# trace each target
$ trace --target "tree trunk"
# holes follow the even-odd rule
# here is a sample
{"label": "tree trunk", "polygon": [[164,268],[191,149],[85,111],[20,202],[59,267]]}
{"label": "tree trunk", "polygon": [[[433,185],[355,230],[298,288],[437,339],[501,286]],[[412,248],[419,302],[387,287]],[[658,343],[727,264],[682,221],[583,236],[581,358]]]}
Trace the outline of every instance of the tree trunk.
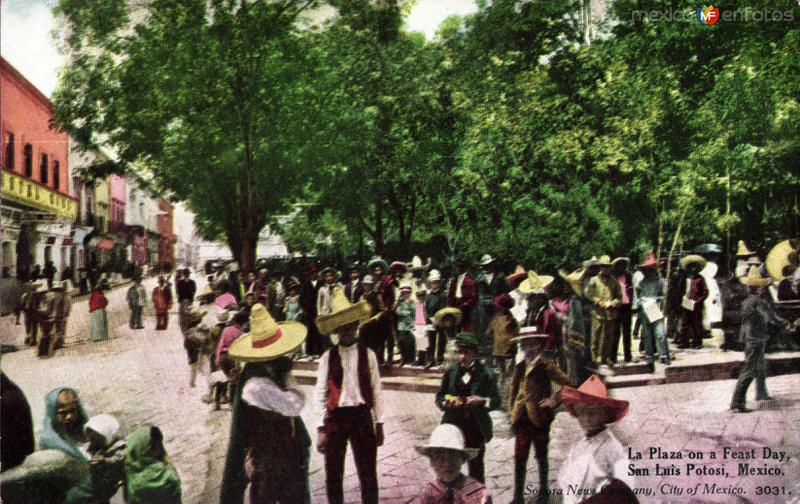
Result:
{"label": "tree trunk", "polygon": [[255,270],[255,264],[258,240],[258,231],[243,234],[242,239],[241,252],[239,261],[240,269],[244,271],[250,271]]}
{"label": "tree trunk", "polygon": [[375,254],[380,256],[384,253],[383,230],[383,198],[379,193],[376,199],[375,224],[375,232],[374,236],[375,248]]}

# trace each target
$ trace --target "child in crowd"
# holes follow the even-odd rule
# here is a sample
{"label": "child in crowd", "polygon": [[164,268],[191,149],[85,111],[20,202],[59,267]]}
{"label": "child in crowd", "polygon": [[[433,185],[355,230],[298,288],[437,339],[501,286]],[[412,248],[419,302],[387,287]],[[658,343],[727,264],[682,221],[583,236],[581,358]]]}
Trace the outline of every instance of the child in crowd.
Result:
{"label": "child in crowd", "polygon": [[163,435],[159,428],[155,426],[146,425],[139,428],[129,435],[127,439],[127,454],[125,458],[125,503],[130,504],[181,504],[181,486],[180,479],[175,469],[169,461],[163,443]]}
{"label": "child in crowd", "polygon": [[92,504],[107,503],[117,492],[125,477],[124,463],[125,455],[125,443],[119,433],[120,424],[113,416],[106,414],[100,414],[89,419],[84,428],[88,441],[82,449],[90,461],[90,474],[78,485],[70,490],[65,500],[65,504]]}
{"label": "child in crowd", "polygon": [[419,504],[480,504],[491,503],[491,498],[485,486],[474,478],[463,474],[461,470],[464,463],[476,456],[478,449],[466,448],[462,431],[457,426],[450,424],[440,424],[433,432],[427,445],[415,446],[416,451],[430,459],[431,465],[436,475],[436,479],[428,482],[421,491],[419,499]]}
{"label": "child in crowd", "polygon": [[621,444],[607,428],[609,424],[619,421],[628,413],[629,402],[610,398],[604,384],[596,375],[592,375],[577,389],[567,386],[561,388],[561,398],[567,411],[578,420],[585,436],[572,447],[563,464],[558,477],[558,485],[564,491],[564,504],[586,503],[593,504],[632,504],[638,502],[632,490],[635,481],[628,475],[629,460]]}
{"label": "child in crowd", "polygon": [[416,291],[416,302],[414,322],[414,333],[415,345],[417,350],[416,354],[417,358],[414,364],[418,366],[424,365],[426,361],[426,351],[421,349],[427,348],[428,342],[428,337],[427,333],[428,329],[426,312],[425,309],[426,291],[422,289]]}
{"label": "child in crowd", "polygon": [[398,343],[401,353],[401,359],[400,366],[413,363],[415,355],[414,321],[416,310],[416,304],[411,295],[414,287],[409,283],[403,282],[400,286],[399,291],[400,295],[396,304],[395,311],[397,318],[397,325]]}
{"label": "child in crowd", "polygon": [[298,321],[302,322],[302,311],[299,300],[299,282],[294,278],[289,280],[287,287],[287,293],[283,310],[285,321]]}

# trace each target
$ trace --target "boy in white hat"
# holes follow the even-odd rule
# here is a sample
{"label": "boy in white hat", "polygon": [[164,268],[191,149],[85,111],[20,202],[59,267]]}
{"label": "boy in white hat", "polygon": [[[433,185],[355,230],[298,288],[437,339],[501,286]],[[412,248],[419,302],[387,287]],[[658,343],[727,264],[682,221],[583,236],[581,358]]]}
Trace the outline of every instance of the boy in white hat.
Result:
{"label": "boy in white hat", "polygon": [[90,475],[83,480],[79,485],[71,489],[64,502],[68,504],[88,502],[107,502],[116,494],[120,483],[124,480],[125,474],[124,462],[126,445],[119,432],[120,426],[115,417],[107,414],[100,414],[90,418],[85,425],[84,429],[88,443],[82,448],[90,462]]}
{"label": "boy in white hat", "polygon": [[441,424],[435,429],[426,445],[419,445],[415,447],[417,452],[429,458],[433,469],[437,477],[425,485],[421,491],[419,499],[420,504],[443,504],[447,503],[462,504],[483,504],[491,501],[489,493],[485,486],[475,479],[462,473],[461,469],[466,462],[476,456],[478,449],[466,448],[463,434],[457,426],[450,424]]}

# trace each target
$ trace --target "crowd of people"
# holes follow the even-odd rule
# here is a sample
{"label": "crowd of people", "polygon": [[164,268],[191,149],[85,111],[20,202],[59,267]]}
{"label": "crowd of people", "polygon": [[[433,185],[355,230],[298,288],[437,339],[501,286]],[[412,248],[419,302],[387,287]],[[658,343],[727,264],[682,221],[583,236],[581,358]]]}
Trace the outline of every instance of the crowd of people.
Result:
{"label": "crowd of people", "polygon": [[[381,375],[396,365],[441,370],[441,384],[434,403],[442,412],[441,424],[416,451],[429,458],[436,477],[420,490],[420,502],[427,504],[451,502],[490,503],[484,460],[486,444],[494,437],[490,410],[506,409],[514,437],[514,503],[524,502],[533,485],[526,485],[531,446],[538,471],[537,502],[547,502],[555,491],[567,502],[637,502],[625,452],[607,427],[625,417],[629,403],[611,398],[601,377],[621,365],[638,361],[670,365],[674,356],[668,333],[671,324],[677,349],[703,346],[703,309],[710,292],[703,273],[707,260],[699,254],[681,257],[678,275],[669,276],[665,263],[648,251],[634,269],[627,258],[593,257],[571,271],[559,270],[557,277],[518,267],[507,276],[490,254],[481,257],[474,277],[468,260],[457,260],[451,278],[415,257],[411,263],[374,258],[365,265],[353,264],[342,274],[333,267],[307,266],[303,280],[271,274],[267,269],[248,273],[232,268],[212,272],[202,293],[186,268],[175,276],[179,323],[190,369],[189,385],[194,388],[204,354],[209,359],[209,402],[232,402],[233,417],[220,497],[222,504],[311,502],[308,471],[312,446],[324,455],[327,503],[344,502],[344,463],[348,444],[352,448],[363,503],[380,502],[376,455],[385,438]],[[162,432],[154,425],[141,426],[123,440],[117,420],[106,414],[88,418],[74,389],[61,387],[46,397],[47,416],[39,443],[40,450],[68,455],[69,464],[26,456],[33,450],[32,430],[23,432],[2,460],[16,460],[12,481],[31,481],[31,466],[68,467],[62,487],[67,502],[105,502],[121,487],[130,503],[181,502],[180,479],[165,455]],[[733,411],[748,412],[743,397],[755,379],[758,400],[771,400],[766,387],[764,356],[771,325],[792,330],[798,325],[779,318],[763,295],[774,280],[764,274],[759,260],[740,243],[737,285],[743,289],[739,335],[746,361],[730,404]],[[64,341],[58,313],[69,314],[68,285],[43,285],[30,292],[38,317],[27,337],[39,330],[47,348]],[[556,479],[560,489],[550,489],[548,445],[557,407],[563,406],[578,422],[586,435],[573,446]],[[150,294],[157,330],[167,330],[173,300],[172,283],[164,276]],[[89,298],[92,340],[107,338],[106,297],[97,285]],[[140,330],[148,295],[138,278],[127,290],[131,330]],[[290,369],[300,360],[317,362],[317,384],[309,398],[295,385]],[[797,296],[798,274],[792,271],[778,287],[783,296]],[[10,381],[3,375],[4,399],[22,401]],[[309,400],[313,415],[310,431],[300,415]],[[57,306],[52,317],[42,315],[44,304]]]}

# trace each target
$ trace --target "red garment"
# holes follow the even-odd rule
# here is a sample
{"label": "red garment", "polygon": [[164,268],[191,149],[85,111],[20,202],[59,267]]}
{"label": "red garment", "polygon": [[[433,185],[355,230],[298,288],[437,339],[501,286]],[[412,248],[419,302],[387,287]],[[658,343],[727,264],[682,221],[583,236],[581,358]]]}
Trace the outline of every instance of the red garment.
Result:
{"label": "red garment", "polygon": [[459,328],[464,331],[471,331],[471,314],[472,308],[478,303],[478,294],[477,285],[474,279],[467,273],[464,277],[461,287],[461,298],[456,299],[456,289],[458,278],[456,277],[451,280],[448,293],[448,306],[459,308],[463,314]]}
{"label": "red garment", "polygon": [[686,291],[686,285],[685,281],[681,287],[681,297],[685,296],[689,299],[695,302],[695,312],[701,312],[702,310],[703,303],[708,296],[709,292],[706,282],[703,276],[697,275],[698,276],[689,278],[689,285],[688,294]]}
{"label": "red garment", "polygon": [[548,335],[545,345],[545,351],[555,350],[561,346],[562,336],[561,324],[553,309],[546,306],[538,312],[532,321],[532,325],[536,326],[539,330]]}
{"label": "red garment", "polygon": [[107,306],[108,302],[107,298],[104,295],[99,289],[94,289],[91,293],[89,301],[89,311],[92,312],[96,310],[105,308]]}
{"label": "red garment", "polygon": [[162,287],[158,286],[153,289],[152,298],[156,312],[167,312],[171,308],[172,302],[172,297],[170,288],[167,286]]}
{"label": "red garment", "polygon": [[381,278],[377,290],[383,302],[384,307],[390,309],[394,306],[395,298],[395,289],[398,285],[398,280],[392,275],[386,275]]}
{"label": "red garment", "polygon": [[[327,388],[328,394],[326,403],[328,412],[332,412],[338,408],[344,372],[339,351],[338,346],[331,349],[329,353],[329,367],[327,379]],[[358,354],[358,369],[359,387],[361,395],[367,406],[371,409],[374,403],[367,350],[367,347],[360,343],[356,343]]]}
{"label": "red garment", "polygon": [[422,489],[419,499],[419,504],[483,504],[490,502],[489,493],[484,485],[471,477],[466,476],[464,482],[459,488],[454,490],[451,501],[449,500],[447,487],[437,479],[429,482]]}

